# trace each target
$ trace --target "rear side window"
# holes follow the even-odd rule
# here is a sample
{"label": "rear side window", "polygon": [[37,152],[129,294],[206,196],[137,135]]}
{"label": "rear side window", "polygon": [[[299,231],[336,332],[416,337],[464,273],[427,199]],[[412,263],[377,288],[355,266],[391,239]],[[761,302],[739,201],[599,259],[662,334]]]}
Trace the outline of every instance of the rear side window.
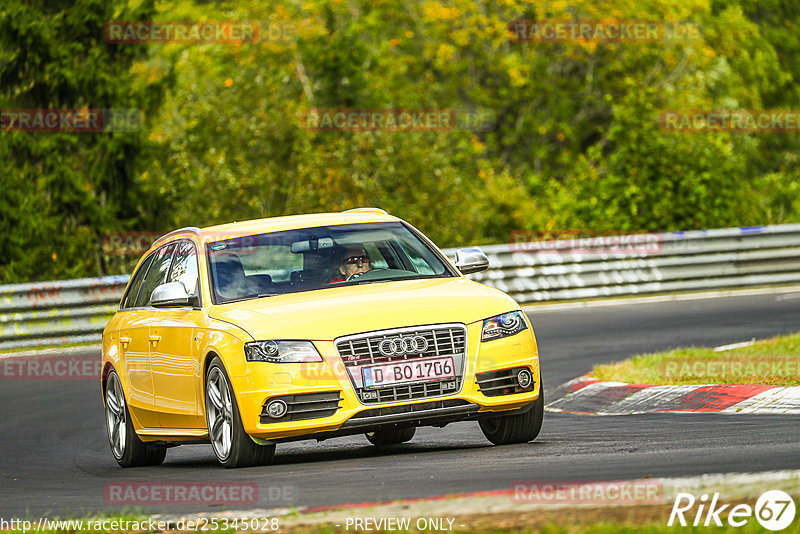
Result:
{"label": "rear side window", "polygon": [[167,282],[179,281],[183,283],[190,296],[199,296],[198,285],[198,267],[196,250],[192,242],[188,241],[182,241],[177,244],[177,248],[171,270]]}
{"label": "rear side window", "polygon": [[156,252],[151,265],[145,277],[140,291],[135,303],[135,307],[143,307],[148,305],[153,291],[157,286],[162,284],[165,280],[171,264],[172,254],[175,248],[175,244],[170,244],[163,247]]}
{"label": "rear side window", "polygon": [[122,301],[120,308],[124,309],[133,307],[140,290],[142,283],[155,254],[151,254],[142,262],[139,268],[136,272]]}

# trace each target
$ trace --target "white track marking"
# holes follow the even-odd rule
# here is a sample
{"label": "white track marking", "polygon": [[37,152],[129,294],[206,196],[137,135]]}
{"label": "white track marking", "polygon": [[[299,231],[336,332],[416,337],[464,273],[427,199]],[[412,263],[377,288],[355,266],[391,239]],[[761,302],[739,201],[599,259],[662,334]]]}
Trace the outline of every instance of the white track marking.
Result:
{"label": "white track marking", "polygon": [[735,343],[724,345],[719,346],[712,349],[713,352],[721,352],[735,349],[742,348],[754,345],[756,342],[755,337],[749,341]]}

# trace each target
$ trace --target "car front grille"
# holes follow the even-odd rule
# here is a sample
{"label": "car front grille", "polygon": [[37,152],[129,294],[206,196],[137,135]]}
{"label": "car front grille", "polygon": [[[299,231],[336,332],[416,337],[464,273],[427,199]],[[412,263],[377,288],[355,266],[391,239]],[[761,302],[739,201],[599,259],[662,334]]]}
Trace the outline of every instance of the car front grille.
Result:
{"label": "car front grille", "polygon": [[[363,337],[350,336],[337,342],[336,347],[346,367],[352,367],[385,363],[394,361],[445,355],[464,354],[466,346],[466,329],[462,326],[449,326],[447,327],[421,327],[396,331],[387,331],[381,335],[368,334]],[[379,347],[384,340],[393,338],[398,336],[405,337],[421,336],[427,340],[427,348],[424,352],[389,356],[382,354]]]}
{"label": "car front grille", "polygon": [[[365,404],[392,403],[448,395],[458,392],[462,386],[465,356],[468,343],[466,327],[462,324],[444,324],[394,329],[347,336],[336,340],[335,347],[344,364],[359,400]],[[362,369],[369,366],[447,356],[452,357],[454,365],[454,378],[388,385],[383,387],[365,388],[363,384]],[[403,344],[396,341],[411,338],[417,340],[416,350],[402,351]],[[386,350],[391,340],[396,340],[395,346],[396,350],[386,355]],[[418,339],[423,337],[424,343]],[[383,344],[384,351],[380,351]]]}
{"label": "car front grille", "polygon": [[[270,398],[264,403],[260,417],[261,424],[265,424],[313,419],[332,416],[340,408],[339,404],[343,399],[339,391],[312,393],[279,396]],[[286,412],[282,417],[276,418],[268,416],[267,405],[274,400],[282,400],[287,406]]]}

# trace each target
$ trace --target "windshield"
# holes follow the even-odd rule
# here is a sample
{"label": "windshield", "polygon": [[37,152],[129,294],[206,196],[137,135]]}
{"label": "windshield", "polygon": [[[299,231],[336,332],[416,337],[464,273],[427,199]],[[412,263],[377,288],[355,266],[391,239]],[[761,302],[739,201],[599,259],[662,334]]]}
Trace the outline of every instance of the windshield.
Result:
{"label": "windshield", "polygon": [[206,244],[211,272],[212,293],[216,303],[340,286],[396,280],[455,276],[434,251],[401,222],[316,227],[240,237]]}

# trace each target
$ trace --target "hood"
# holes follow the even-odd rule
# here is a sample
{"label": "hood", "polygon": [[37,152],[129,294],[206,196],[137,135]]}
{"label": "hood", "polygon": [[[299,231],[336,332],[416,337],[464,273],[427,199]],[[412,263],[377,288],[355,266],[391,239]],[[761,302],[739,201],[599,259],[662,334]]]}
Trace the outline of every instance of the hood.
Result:
{"label": "hood", "polygon": [[209,317],[232,323],[244,329],[256,340],[283,339],[332,340],[343,335],[399,327],[438,323],[458,322],[467,324],[519,308],[515,301],[500,291],[464,278],[438,278],[434,279],[390,281],[288,294],[210,306]]}

